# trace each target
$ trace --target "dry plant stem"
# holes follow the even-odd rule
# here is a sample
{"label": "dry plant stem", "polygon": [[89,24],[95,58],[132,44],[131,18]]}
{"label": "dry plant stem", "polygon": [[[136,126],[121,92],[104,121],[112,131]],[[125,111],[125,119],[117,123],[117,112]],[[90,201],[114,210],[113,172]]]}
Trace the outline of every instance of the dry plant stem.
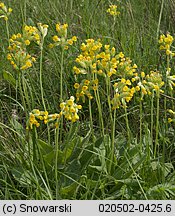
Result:
{"label": "dry plant stem", "polygon": [[154,154],[154,158],[156,158],[157,153],[158,141],[159,127],[159,105],[160,93],[158,90],[157,95],[157,109],[156,113],[157,111],[156,116],[156,133],[155,137],[156,135],[155,139],[155,143]]}

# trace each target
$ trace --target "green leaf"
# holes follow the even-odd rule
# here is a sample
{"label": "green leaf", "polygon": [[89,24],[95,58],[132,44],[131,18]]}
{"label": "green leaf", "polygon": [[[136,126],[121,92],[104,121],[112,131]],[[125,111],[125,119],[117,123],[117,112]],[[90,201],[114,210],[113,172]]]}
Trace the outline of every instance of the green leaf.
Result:
{"label": "green leaf", "polygon": [[12,74],[7,71],[3,71],[3,78],[8,82],[15,88],[16,84],[16,81]]}
{"label": "green leaf", "polygon": [[52,150],[53,152],[53,146],[50,145],[44,141],[40,139],[37,139],[37,142],[38,146],[43,154],[47,154],[51,152]]}
{"label": "green leaf", "polygon": [[11,172],[12,172],[12,174],[16,181],[18,181],[21,186],[26,186],[30,185],[32,180],[31,179],[31,175],[29,171],[27,170],[25,170],[21,167],[14,167]]}
{"label": "green leaf", "polygon": [[75,182],[65,187],[62,187],[60,190],[61,195],[64,196],[68,195],[69,199],[71,195],[72,196],[75,191],[75,190],[77,186],[77,182],[76,184]]}
{"label": "green leaf", "polygon": [[21,135],[25,134],[22,132],[24,132],[24,128],[22,124],[19,123],[15,118],[11,118],[10,122],[15,130],[16,131]]}
{"label": "green leaf", "polygon": [[64,162],[71,157],[72,154],[75,146],[77,142],[77,138],[75,138],[68,143],[67,144],[64,149],[63,152],[63,162]]}
{"label": "green leaf", "polygon": [[56,152],[52,151],[50,153],[43,155],[44,160],[47,164],[52,166],[55,159],[55,153]]}

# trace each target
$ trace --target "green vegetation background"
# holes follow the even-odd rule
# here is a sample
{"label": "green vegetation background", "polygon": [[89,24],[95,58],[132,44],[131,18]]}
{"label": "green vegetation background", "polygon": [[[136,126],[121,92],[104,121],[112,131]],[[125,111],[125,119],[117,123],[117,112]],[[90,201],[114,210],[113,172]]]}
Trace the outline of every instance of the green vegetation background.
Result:
{"label": "green vegetation background", "polygon": [[[34,159],[28,157],[28,143],[32,142],[25,129],[27,117],[19,105],[21,101],[15,101],[15,90],[10,83],[3,79],[3,70],[15,73],[6,58],[8,42],[7,40],[5,22],[0,20],[0,122],[0,199],[107,199],[175,199],[175,184],[174,159],[175,147],[174,128],[170,126],[165,137],[160,127],[159,141],[160,145],[160,154],[155,158],[151,157],[148,147],[151,142],[150,137],[150,132],[148,128],[150,110],[149,106],[145,105],[143,114],[145,120],[143,136],[143,146],[141,150],[138,141],[139,133],[138,104],[133,104],[129,108],[129,121],[134,137],[131,149],[125,149],[126,141],[126,129],[123,111],[119,111],[116,129],[118,133],[115,140],[119,147],[116,152],[116,167],[110,174],[103,170],[103,164],[106,163],[104,149],[110,146],[110,139],[108,133],[103,137],[98,137],[94,144],[89,135],[89,117],[87,106],[82,110],[81,124],[75,126],[72,133],[63,144],[67,147],[60,156],[58,163],[58,185],[56,194],[54,163],[54,145],[49,146],[47,142],[47,130],[42,128],[38,130],[38,140],[39,152]],[[161,33],[169,32],[174,36],[175,26],[175,4],[173,0],[124,0],[120,1],[96,0],[29,0],[6,0],[5,4],[11,7],[13,11],[9,18],[9,27],[10,35],[20,32],[23,24],[34,25],[39,22],[49,24],[49,32],[46,40],[46,44],[50,43],[55,31],[56,22],[68,23],[70,35],[78,36],[78,42],[66,53],[64,68],[65,73],[64,80],[64,98],[74,95],[75,91],[73,87],[74,81],[72,70],[75,59],[79,53],[79,47],[86,38],[102,39],[106,43],[111,44],[131,58],[145,73],[155,69],[161,70],[165,67],[163,58],[159,52],[158,43],[158,38]],[[52,51],[45,46],[44,50],[43,69],[43,83],[46,105],[50,112],[56,112],[59,104],[59,88],[60,52],[59,48]],[[26,77],[30,80],[30,86],[34,100],[31,109],[36,108],[43,109],[41,101],[39,82],[39,62],[35,66]],[[117,19],[114,30],[111,30],[113,21],[106,11],[110,3],[119,5],[121,14]],[[95,105],[93,109],[94,122],[98,121],[96,111]],[[161,143],[165,143],[164,156],[162,156],[162,147]],[[108,113],[103,113],[104,119],[108,121]],[[64,125],[64,136],[69,125]],[[163,112],[162,108],[160,100],[160,112]],[[50,134],[54,141],[54,132]]]}

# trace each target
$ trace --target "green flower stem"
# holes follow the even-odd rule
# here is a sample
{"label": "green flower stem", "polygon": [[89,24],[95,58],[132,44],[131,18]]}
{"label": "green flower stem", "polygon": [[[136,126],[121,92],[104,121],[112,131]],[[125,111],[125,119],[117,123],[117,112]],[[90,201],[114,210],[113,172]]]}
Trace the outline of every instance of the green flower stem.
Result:
{"label": "green flower stem", "polygon": [[151,149],[153,153],[153,132],[154,118],[154,91],[152,91],[151,104],[151,129],[150,134],[152,142],[152,144]]}
{"label": "green flower stem", "polygon": [[49,183],[48,174],[46,170],[45,164],[42,153],[41,152],[39,147],[38,146],[37,144],[38,150],[38,154],[42,165],[43,171],[46,181],[45,185],[44,183],[45,186],[50,199],[53,200],[51,192],[50,184]]}
{"label": "green flower stem", "polygon": [[38,136],[37,132],[36,127],[34,127],[32,132],[32,136],[33,150],[33,155],[32,153],[33,157],[32,163],[33,161],[33,164],[36,159],[37,157],[38,159],[37,155],[38,157],[37,152],[37,142]]}
{"label": "green flower stem", "polygon": [[110,79],[108,76],[106,79],[106,84],[107,98],[109,110],[111,125],[113,128],[113,123],[112,110],[111,106],[110,93]]}
{"label": "green flower stem", "polygon": [[27,109],[25,99],[23,90],[22,85],[21,71],[19,71],[18,82],[19,89],[22,102],[23,108],[24,106],[24,111],[27,112]]}
{"label": "green flower stem", "polygon": [[92,112],[91,101],[89,98],[89,109],[90,119],[90,123],[91,127],[92,137],[93,141],[95,141],[94,131],[93,127],[93,123]]}
{"label": "green flower stem", "polygon": [[115,142],[114,144],[115,136],[115,129],[116,115],[116,109],[114,110],[113,119],[113,125],[110,126],[112,126],[111,131],[112,129],[111,136],[111,154],[109,168],[109,175],[111,173],[112,167],[114,161],[115,147]]}
{"label": "green flower stem", "polygon": [[99,115],[99,120],[101,128],[102,134],[103,137],[104,135],[104,127],[103,118],[101,104],[99,93],[98,88],[96,92],[95,90],[95,97],[98,109]]}
{"label": "green flower stem", "polygon": [[[44,39],[43,37],[40,47],[40,88],[41,94],[42,102],[44,109],[44,111],[47,111],[46,108],[44,97],[43,87],[42,74],[42,69],[43,55],[43,49]],[[47,123],[48,140],[49,144],[50,142],[50,136],[49,127]]]}
{"label": "green flower stem", "polygon": [[156,131],[155,140],[154,155],[154,159],[156,156],[158,143],[158,139],[159,129],[159,105],[160,93],[158,90],[157,95],[157,109],[156,113],[157,111],[156,116]]}
{"label": "green flower stem", "polygon": [[116,112],[116,108],[114,111],[114,119],[112,116],[111,99],[110,101],[110,87],[111,89],[110,78],[108,77],[106,77],[106,84],[107,98],[109,110],[110,121],[111,125],[111,154],[110,158],[109,173],[111,173],[112,166],[114,158],[114,152],[115,146],[114,142],[115,136],[115,124]]}
{"label": "green flower stem", "polygon": [[[31,106],[31,102],[28,94],[28,90],[26,85],[26,81],[24,76],[22,73],[22,83],[24,95],[26,100],[28,109],[31,110],[32,109]],[[30,91],[29,92],[30,94]],[[31,99],[32,101],[32,98]]]}
{"label": "green flower stem", "polygon": [[[174,112],[175,108],[175,105],[173,100],[171,100],[172,105],[172,109]],[[173,94],[173,90],[171,90],[170,93],[171,98],[174,98]]]}
{"label": "green flower stem", "polygon": [[5,21],[6,25],[6,29],[8,42],[8,45],[10,45],[10,41],[9,40],[10,38],[9,33],[9,29],[8,20]]}
{"label": "green flower stem", "polygon": [[161,5],[161,7],[159,17],[157,29],[157,40],[158,40],[160,28],[161,21],[163,12],[164,4],[164,0],[162,0]]}
{"label": "green flower stem", "polygon": [[142,153],[142,127],[143,113],[142,100],[141,98],[140,100],[140,104],[139,108],[140,114],[140,149]]}
{"label": "green flower stem", "polygon": [[131,133],[129,125],[128,116],[127,110],[126,106],[124,107],[125,113],[125,118],[127,130],[128,142],[128,147],[130,147],[131,141]]}
{"label": "green flower stem", "polygon": [[40,54],[40,88],[41,94],[42,102],[44,109],[44,111],[46,111],[46,107],[44,99],[43,87],[42,74],[42,68],[43,54],[43,44],[42,42],[40,49],[41,53]]}
{"label": "green flower stem", "polygon": [[[60,199],[59,198],[59,196],[57,195],[59,195],[58,191],[59,192],[58,175],[58,157],[59,143],[58,144],[59,140],[59,126],[58,124],[58,128],[55,129],[55,177],[56,191],[56,200]],[[59,125],[59,122],[58,123]]]}
{"label": "green flower stem", "polygon": [[[164,105],[165,119],[165,134],[168,128],[167,117],[167,99],[165,96],[164,101]],[[167,71],[165,73],[165,95],[167,92]],[[167,69],[170,67],[170,59],[168,54],[167,57]]]}
{"label": "green flower stem", "polygon": [[60,78],[60,102],[64,101],[63,100],[63,76],[64,62],[64,50],[62,47],[61,56],[61,63]]}
{"label": "green flower stem", "polygon": [[[75,124],[71,121],[69,130],[67,140],[66,138],[66,142],[71,142],[71,139],[70,141],[73,128],[73,124]],[[66,167],[67,156],[68,150],[68,145],[65,145],[65,150],[64,148],[65,152],[64,163],[64,167]]]}
{"label": "green flower stem", "polygon": [[[62,48],[61,53],[61,61],[60,76],[60,103],[63,102],[63,76],[64,62],[64,49],[62,46],[61,50]],[[63,123],[63,118],[61,118],[61,124],[60,139],[60,143],[62,141],[62,137]]]}

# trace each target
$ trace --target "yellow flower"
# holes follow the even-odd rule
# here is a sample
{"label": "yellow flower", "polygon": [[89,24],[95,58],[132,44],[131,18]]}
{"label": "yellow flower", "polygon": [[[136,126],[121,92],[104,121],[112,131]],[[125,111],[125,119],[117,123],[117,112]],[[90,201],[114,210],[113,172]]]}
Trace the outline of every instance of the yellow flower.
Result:
{"label": "yellow flower", "polygon": [[11,54],[7,54],[7,59],[9,60],[13,59],[12,58]]}
{"label": "yellow flower", "polygon": [[168,123],[171,123],[173,121],[172,118],[168,118]]}
{"label": "yellow flower", "polygon": [[82,89],[82,91],[84,91],[88,90],[88,86],[83,86]]}
{"label": "yellow flower", "polygon": [[108,12],[111,16],[115,16],[114,17],[119,15],[120,13],[121,12],[117,11],[117,7],[119,6],[116,5],[110,5],[108,9],[107,10],[107,14]]}
{"label": "yellow flower", "polygon": [[12,8],[9,8],[8,11],[10,13],[13,11]]}
{"label": "yellow flower", "polygon": [[71,39],[67,40],[67,43],[70,45],[74,44],[73,43],[73,41],[74,40]]}
{"label": "yellow flower", "polygon": [[135,89],[136,91],[140,91],[140,87],[138,86],[136,86]]}
{"label": "yellow flower", "polygon": [[124,86],[123,89],[124,93],[125,92],[129,90],[128,86]]}
{"label": "yellow flower", "polygon": [[169,109],[168,112],[171,114],[175,115],[175,112],[173,110]]}
{"label": "yellow flower", "polygon": [[121,51],[118,56],[121,58],[125,57],[124,56],[124,55]]}
{"label": "yellow flower", "polygon": [[30,41],[29,40],[25,40],[25,44],[28,45],[30,45]]}
{"label": "yellow flower", "polygon": [[93,86],[93,90],[96,91],[98,88],[98,86]]}
{"label": "yellow flower", "polygon": [[56,42],[60,41],[60,38],[56,35],[52,37],[53,41]]}
{"label": "yellow flower", "polygon": [[145,77],[145,73],[143,72],[141,72],[141,77],[144,78]]}
{"label": "yellow flower", "polygon": [[72,39],[75,43],[77,41],[77,37],[75,36],[73,36]]}
{"label": "yellow flower", "polygon": [[121,80],[121,83],[126,83],[126,81],[123,77]]}
{"label": "yellow flower", "polygon": [[90,83],[90,81],[89,80],[85,80],[84,83],[87,87]]}
{"label": "yellow flower", "polygon": [[128,79],[127,81],[126,79],[126,84],[129,85],[131,85],[131,81]]}
{"label": "yellow flower", "polygon": [[67,50],[68,50],[69,47],[68,46],[64,46],[64,49]]}
{"label": "yellow flower", "polygon": [[77,83],[75,83],[74,86],[75,89],[77,89],[81,86]]}
{"label": "yellow flower", "polygon": [[54,43],[53,45],[52,43],[47,46],[51,49],[54,47]]}

